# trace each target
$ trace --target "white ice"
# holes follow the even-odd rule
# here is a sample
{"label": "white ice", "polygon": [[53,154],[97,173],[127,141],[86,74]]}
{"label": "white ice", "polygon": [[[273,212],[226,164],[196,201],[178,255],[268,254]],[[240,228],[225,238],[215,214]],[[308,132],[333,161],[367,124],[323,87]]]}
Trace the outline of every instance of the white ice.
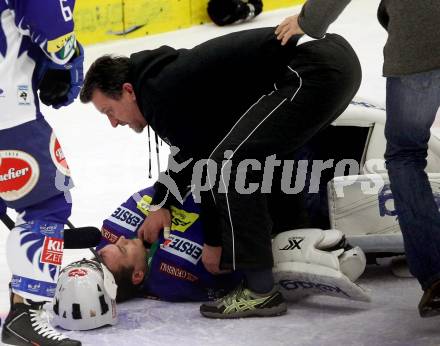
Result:
{"label": "white ice", "polygon": [[[417,305],[422,292],[416,279],[395,278],[387,266],[369,266],[359,284],[371,291],[372,303],[355,303],[334,298],[322,297],[309,298],[289,306],[289,313],[283,317],[270,318],[231,320],[210,320],[202,318],[198,311],[198,304],[190,303],[174,304],[149,300],[138,300],[118,306],[120,323],[116,326],[88,332],[67,332],[70,336],[81,339],[84,345],[203,345],[378,345],[440,345],[440,318],[422,319],[418,316]],[[148,155],[146,134],[137,135],[127,128],[112,129],[107,120],[91,106],[78,103],[59,111],[44,109],[46,117],[56,131],[61,142],[77,185],[73,190],[73,212],[71,220],[77,226],[91,225],[100,226],[101,222],[121,202],[134,192],[153,183],[147,179],[147,163]],[[382,59],[382,48],[387,35],[376,21],[377,0],[354,0],[330,30],[342,34],[352,43],[360,58],[363,69],[363,81],[358,95],[383,107],[385,99],[385,80],[381,77]],[[265,13],[250,23],[222,28],[209,24],[184,30],[136,39],[102,44],[86,47],[86,66],[104,53],[128,54],[143,49],[153,49],[163,44],[189,48],[210,38],[230,32],[254,27],[275,26],[284,18],[299,11],[298,7]],[[7,268],[4,248],[7,232],[4,226],[0,224],[0,316],[4,319],[9,307],[7,288],[10,273]],[[83,251],[65,250],[65,261],[69,262],[84,255]],[[167,152],[162,151],[161,164],[165,164]]]}

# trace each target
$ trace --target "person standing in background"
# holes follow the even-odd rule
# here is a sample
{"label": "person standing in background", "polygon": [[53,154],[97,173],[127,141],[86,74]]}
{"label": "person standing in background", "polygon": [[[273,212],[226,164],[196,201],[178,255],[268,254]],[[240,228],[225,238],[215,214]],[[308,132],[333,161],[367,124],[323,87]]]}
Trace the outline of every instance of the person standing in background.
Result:
{"label": "person standing in background", "polygon": [[12,275],[11,284],[10,311],[3,324],[1,337],[3,344],[20,345],[50,345],[71,346],[82,345],[79,341],[70,339],[53,329],[49,324],[42,305],[51,300],[54,295],[63,253],[63,231],[71,212],[70,189],[70,173],[59,143],[49,124],[45,120],[40,110],[37,91],[42,102],[57,109],[71,103],[78,96],[83,80],[83,49],[75,38],[73,16],[74,0],[47,1],[0,0],[0,133],[0,212],[4,214],[6,210],[5,206],[16,210],[19,216],[7,239],[6,248],[6,257]]}
{"label": "person standing in background", "polygon": [[[399,222],[403,235],[408,265],[412,274],[418,279],[424,292],[418,307],[421,317],[432,317],[440,314],[440,216],[425,169],[430,130],[440,105],[440,32],[439,27],[440,5],[437,0],[414,1],[410,0],[382,0],[378,9],[378,18],[380,23],[388,32],[388,39],[384,48],[384,59],[383,74],[387,78],[386,89],[386,101],[387,117],[385,129],[387,144],[385,155],[386,163]],[[286,18],[276,29],[276,36],[284,46],[291,36],[304,33],[315,38],[324,37],[328,27],[344,9],[351,0],[308,0],[303,6],[300,14]]]}

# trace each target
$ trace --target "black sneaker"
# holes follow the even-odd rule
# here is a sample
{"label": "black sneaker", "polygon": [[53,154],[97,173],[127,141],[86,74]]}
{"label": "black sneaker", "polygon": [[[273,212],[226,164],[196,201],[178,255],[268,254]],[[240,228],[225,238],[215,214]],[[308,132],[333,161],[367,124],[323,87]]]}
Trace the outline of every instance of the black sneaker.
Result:
{"label": "black sneaker", "polygon": [[11,309],[3,325],[1,339],[4,344],[15,345],[29,345],[50,346],[54,345],[65,346],[81,346],[80,341],[70,339],[55,330],[50,326],[46,312],[42,309],[43,303],[26,302],[24,303],[16,303],[11,305]]}
{"label": "black sneaker", "polygon": [[283,314],[287,311],[287,306],[282,295],[275,286],[269,293],[263,294],[258,294],[253,292],[247,288],[246,289],[242,283],[237,288],[221,299],[203,304],[200,307],[200,312],[204,317],[226,319],[248,317],[264,317],[277,316]]}
{"label": "black sneaker", "polygon": [[431,317],[435,316],[440,315],[440,280],[437,280],[432,286],[425,290],[423,295],[418,306],[420,317]]}

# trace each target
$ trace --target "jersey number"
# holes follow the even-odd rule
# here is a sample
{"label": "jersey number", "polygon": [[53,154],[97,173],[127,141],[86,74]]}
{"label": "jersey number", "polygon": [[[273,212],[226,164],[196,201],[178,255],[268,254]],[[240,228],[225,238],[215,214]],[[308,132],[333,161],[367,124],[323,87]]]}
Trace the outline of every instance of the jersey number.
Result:
{"label": "jersey number", "polygon": [[62,14],[65,21],[67,22],[72,20],[73,18],[73,16],[71,8],[68,6],[70,5],[66,5],[62,4],[64,3],[68,0],[59,0]]}

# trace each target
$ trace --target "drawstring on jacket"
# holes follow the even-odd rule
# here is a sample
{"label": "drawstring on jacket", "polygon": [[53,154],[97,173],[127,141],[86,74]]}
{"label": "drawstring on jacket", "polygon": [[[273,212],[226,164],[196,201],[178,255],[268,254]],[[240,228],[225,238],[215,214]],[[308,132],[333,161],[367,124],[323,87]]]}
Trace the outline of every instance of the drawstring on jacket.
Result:
{"label": "drawstring on jacket", "polygon": [[151,126],[147,125],[147,129],[148,143],[148,154],[149,152],[148,159],[148,178],[150,179],[152,178],[151,169],[151,142],[150,131],[150,127]]}
{"label": "drawstring on jacket", "polygon": [[[148,151],[149,155],[148,160],[148,178],[150,179],[152,178],[152,174],[151,169],[152,171],[152,166],[151,155],[152,157],[151,142],[150,127],[151,126],[147,125],[148,146]],[[159,177],[160,171],[160,149],[159,147],[163,145],[162,139],[159,146],[159,138],[156,132],[155,134],[156,154],[157,163],[158,175]]]}
{"label": "drawstring on jacket", "polygon": [[156,147],[157,163],[158,173],[160,173],[160,159],[159,142],[159,138],[156,132],[155,133],[155,141]]}

